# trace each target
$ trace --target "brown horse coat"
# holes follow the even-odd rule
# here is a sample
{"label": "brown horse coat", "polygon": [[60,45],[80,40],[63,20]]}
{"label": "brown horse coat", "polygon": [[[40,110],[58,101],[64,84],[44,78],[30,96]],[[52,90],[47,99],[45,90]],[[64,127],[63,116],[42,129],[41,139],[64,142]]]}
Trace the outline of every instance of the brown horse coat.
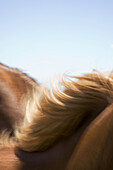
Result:
{"label": "brown horse coat", "polygon": [[16,68],[12,68],[5,65],[1,63],[0,64],[0,82],[4,82],[12,91],[13,95],[17,96],[16,97],[16,100],[19,101],[20,101],[20,100],[22,96],[22,95],[27,93],[27,89],[32,89],[32,87],[40,85],[34,80],[34,79],[29,76],[18,69]]}
{"label": "brown horse coat", "polygon": [[39,85],[34,79],[28,76],[28,75],[17,69],[11,68],[1,63],[0,64],[0,131],[4,129],[5,130],[12,130],[14,127],[15,123],[19,123],[19,122],[23,121],[24,115],[24,113],[22,107],[21,98],[25,95],[27,94],[27,90],[30,89],[32,90],[33,87]]}
{"label": "brown horse coat", "polygon": [[113,128],[113,104],[112,104],[104,110],[87,128],[85,132],[82,136],[74,150],[70,160],[68,163],[67,169],[65,170],[112,170],[113,168],[113,132],[112,134]]}

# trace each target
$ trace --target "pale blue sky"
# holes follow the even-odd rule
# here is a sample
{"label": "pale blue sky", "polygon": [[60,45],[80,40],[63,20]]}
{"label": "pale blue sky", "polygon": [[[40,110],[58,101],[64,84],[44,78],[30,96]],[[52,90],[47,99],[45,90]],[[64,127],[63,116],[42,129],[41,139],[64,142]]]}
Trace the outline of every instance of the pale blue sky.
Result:
{"label": "pale blue sky", "polygon": [[111,0],[0,0],[0,61],[6,64],[11,66],[20,68],[34,77],[41,82],[46,81],[58,74],[66,71],[73,74],[79,75],[82,73],[90,72],[94,69],[98,69],[100,71],[111,71],[113,67],[113,1]]}

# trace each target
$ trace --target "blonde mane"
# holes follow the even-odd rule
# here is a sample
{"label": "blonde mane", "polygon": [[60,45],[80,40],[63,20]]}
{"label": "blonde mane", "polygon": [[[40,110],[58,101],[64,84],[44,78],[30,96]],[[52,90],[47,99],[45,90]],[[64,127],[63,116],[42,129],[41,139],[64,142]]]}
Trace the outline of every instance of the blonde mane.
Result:
{"label": "blonde mane", "polygon": [[113,93],[113,79],[112,74],[110,75],[103,74],[97,73],[93,73],[91,74],[87,74],[83,76],[79,77],[75,77],[67,76],[63,77],[61,83],[58,85],[64,89],[62,91],[61,88],[51,88],[49,91],[45,86],[34,87],[31,94],[31,90],[25,98],[24,97],[24,102],[26,110],[26,115],[24,121],[21,125],[16,127],[15,136],[16,145],[26,151],[44,151],[53,144],[60,138],[64,136],[67,136],[74,132],[80,124],[86,117],[90,117],[92,114],[96,115],[99,109],[108,105],[112,103]]}
{"label": "blonde mane", "polygon": [[113,76],[111,73],[110,75],[97,73],[93,73],[91,74],[87,74],[83,76],[79,77],[71,76],[63,76],[61,81],[55,88],[51,87],[50,89],[42,85],[36,85],[31,88],[27,90],[27,94],[21,98],[21,101],[25,117],[23,122],[15,125],[15,129],[14,136],[10,137],[9,133],[3,131],[0,137],[0,147],[7,146],[16,146],[26,151],[32,152],[33,151],[43,151],[51,146],[59,139],[71,135],[75,131],[89,118],[93,116],[97,116],[97,115],[101,109],[112,103],[113,99]]}

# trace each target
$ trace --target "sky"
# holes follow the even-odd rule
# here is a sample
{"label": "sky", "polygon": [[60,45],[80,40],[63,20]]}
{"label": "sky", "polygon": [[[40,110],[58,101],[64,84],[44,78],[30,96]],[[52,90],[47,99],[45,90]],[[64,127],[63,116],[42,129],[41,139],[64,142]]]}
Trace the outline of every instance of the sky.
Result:
{"label": "sky", "polygon": [[90,72],[94,69],[96,69],[101,72],[112,71],[113,67],[112,62],[113,64],[113,1],[111,0],[9,0],[0,0],[0,62],[10,66],[19,68],[33,77],[40,82],[44,82],[49,81],[56,76],[65,72],[74,75],[78,75]]}

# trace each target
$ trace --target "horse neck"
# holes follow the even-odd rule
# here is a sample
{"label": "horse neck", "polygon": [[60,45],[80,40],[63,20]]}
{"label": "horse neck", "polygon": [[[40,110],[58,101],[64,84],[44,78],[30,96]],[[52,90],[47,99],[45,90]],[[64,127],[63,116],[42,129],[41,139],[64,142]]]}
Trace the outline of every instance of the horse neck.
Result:
{"label": "horse neck", "polygon": [[[113,163],[112,165],[113,159],[113,132],[112,134],[113,126],[113,104],[112,104],[106,108],[88,127],[85,132],[82,136],[76,147],[70,160],[67,167],[67,170],[73,170],[77,169],[82,170],[91,170],[89,169],[95,170],[100,169],[104,170],[113,169]],[[82,161],[82,165],[81,163]]]}

